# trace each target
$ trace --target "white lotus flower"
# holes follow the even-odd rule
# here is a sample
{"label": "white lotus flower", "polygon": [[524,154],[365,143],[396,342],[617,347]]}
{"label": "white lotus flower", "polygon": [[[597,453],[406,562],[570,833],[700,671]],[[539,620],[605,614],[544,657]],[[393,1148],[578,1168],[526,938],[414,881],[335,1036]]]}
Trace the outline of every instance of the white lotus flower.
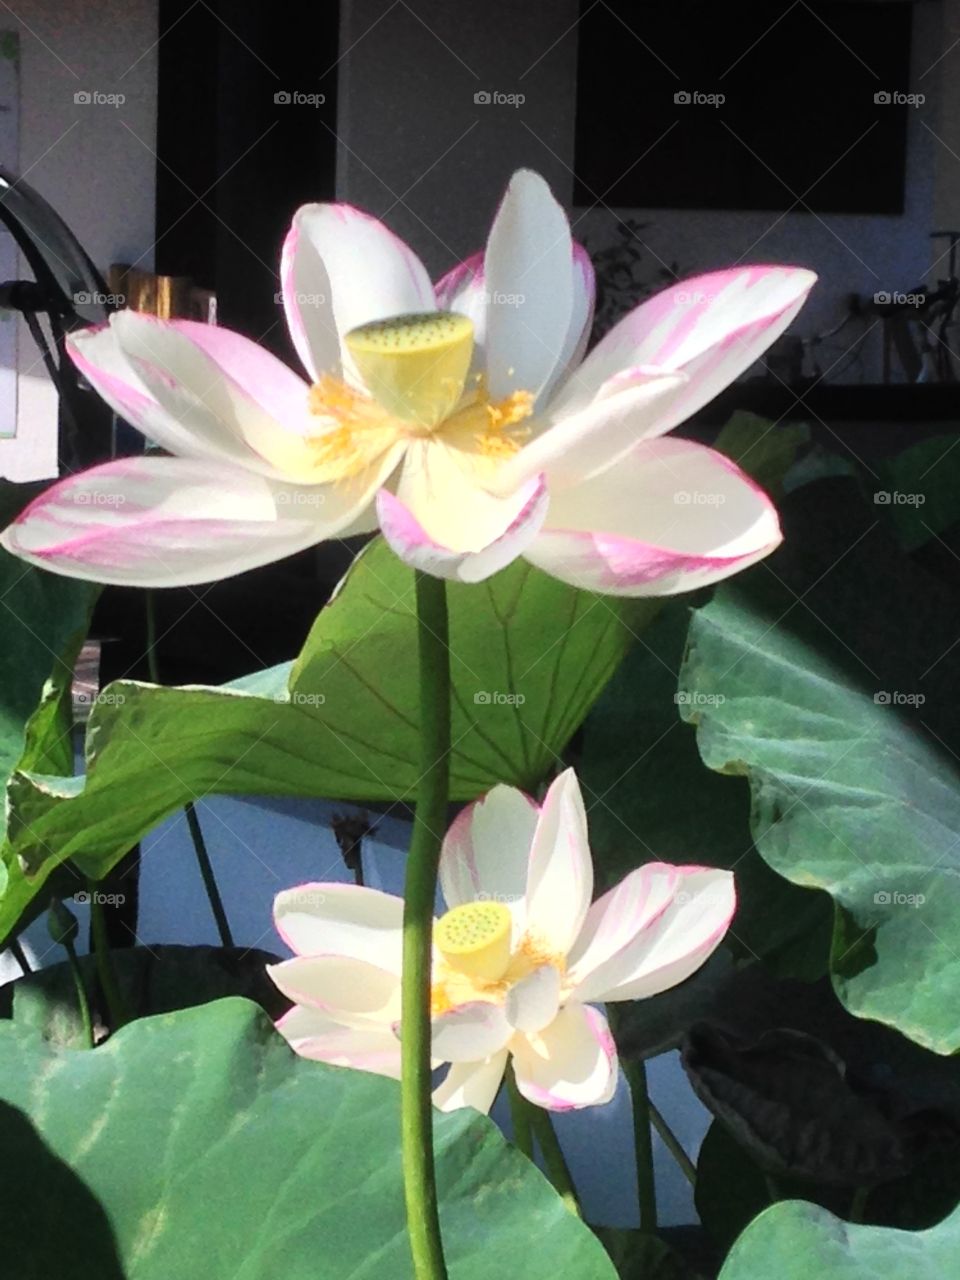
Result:
{"label": "white lotus flower", "polygon": [[[736,906],[733,878],[729,871],[654,863],[639,868],[591,905],[593,878],[583,801],[572,769],[552,783],[541,809],[521,791],[501,785],[460,813],[444,840],[439,877],[448,911],[435,923],[431,994],[433,1058],[451,1066],[433,1099],[444,1111],[463,1106],[489,1111],[511,1055],[518,1087],[529,1101],[556,1111],[609,1102],[617,1083],[617,1054],[605,1016],[595,1003],[646,998],[684,981],[707,959],[724,935]],[[400,1077],[401,899],[369,888],[337,883],[304,885],[279,894],[275,904],[276,927],[297,956],[270,968],[273,981],[296,1005],[277,1025],[298,1054],[325,1062]]]}
{"label": "white lotus flower", "polygon": [[210,581],[270,562],[321,541],[378,528],[405,561],[441,577],[481,581],[519,555],[567,583],[611,594],[663,596],[720,580],[768,554],[781,540],[776,512],[764,493],[722,455],[690,441],[662,438],[752,365],[796,315],[816,277],[802,269],[750,266],[704,275],[664,291],[630,312],[583,361],[593,308],[593,269],[542,177],[524,170],[514,174],[484,249],[433,284],[417,255],[374,218],[344,204],[310,205],[298,211],[284,248],[281,271],[287,320],[309,383],[251,340],[223,328],[119,312],[103,327],[70,335],[67,348],[82,373],[114,409],[172,455],[124,458],[64,479],[41,494],[0,537],[8,551],[62,574],[127,585],[172,586]]}

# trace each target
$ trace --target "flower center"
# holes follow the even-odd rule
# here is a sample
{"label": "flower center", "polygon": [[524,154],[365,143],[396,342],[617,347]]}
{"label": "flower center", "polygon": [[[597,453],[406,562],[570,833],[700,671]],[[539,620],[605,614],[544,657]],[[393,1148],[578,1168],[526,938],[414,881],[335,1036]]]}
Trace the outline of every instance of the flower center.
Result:
{"label": "flower center", "polygon": [[435,438],[455,450],[482,475],[519,450],[529,430],[520,424],[533,413],[534,396],[518,389],[496,403],[489,398],[483,374],[473,375],[474,386],[466,387],[473,351],[473,324],[469,318],[450,311],[396,316],[358,327],[347,334],[344,341],[364,385],[362,390],[326,373],[310,388],[309,412],[326,424],[305,438],[310,457],[310,479],[316,482],[345,480],[364,471],[397,442]]}
{"label": "flower center", "polygon": [[435,945],[451,968],[477,981],[496,982],[501,979],[510,964],[511,952],[512,917],[508,908],[499,902],[481,901],[455,906],[437,922],[434,932]]}
{"label": "flower center", "polygon": [[423,314],[410,314],[377,321],[355,328],[346,335],[345,343],[367,388],[380,405],[391,415],[412,422],[428,432],[451,414],[462,396],[473,352],[473,323],[468,317],[453,312],[434,312]]}

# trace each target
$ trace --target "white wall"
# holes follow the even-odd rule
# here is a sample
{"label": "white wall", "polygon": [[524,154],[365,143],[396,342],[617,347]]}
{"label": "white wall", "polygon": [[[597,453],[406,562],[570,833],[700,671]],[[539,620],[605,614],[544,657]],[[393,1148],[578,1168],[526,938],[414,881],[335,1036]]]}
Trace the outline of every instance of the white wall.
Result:
{"label": "white wall", "polygon": [[[152,268],[155,219],[155,168],[157,57],[157,0],[19,0],[15,7],[0,9],[0,29],[19,29],[21,45],[21,98],[19,164],[21,176],[59,211],[97,265],[104,269],[114,260],[137,261],[146,269]],[[27,328],[21,324],[18,336],[19,397],[16,441],[0,442],[0,473],[18,481],[53,474],[56,444],[56,397]],[[75,103],[77,91],[125,95],[122,106]],[[21,261],[21,273],[30,275]]]}

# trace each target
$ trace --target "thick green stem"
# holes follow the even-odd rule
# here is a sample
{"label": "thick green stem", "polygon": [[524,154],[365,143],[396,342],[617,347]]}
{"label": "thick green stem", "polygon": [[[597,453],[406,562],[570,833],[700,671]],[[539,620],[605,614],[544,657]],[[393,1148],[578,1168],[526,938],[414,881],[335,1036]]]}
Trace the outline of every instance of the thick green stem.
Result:
{"label": "thick green stem", "polygon": [[507,1093],[514,1136],[514,1143],[521,1152],[530,1159],[533,1160],[533,1140],[531,1120],[529,1109],[530,1105],[519,1092],[511,1062],[506,1073]]}
{"label": "thick green stem", "polygon": [[648,1107],[652,1123],[657,1132],[691,1186],[696,1187],[696,1168],[691,1160],[657,1108],[648,1097]]}
{"label": "thick green stem", "polygon": [[631,1092],[636,1160],[640,1224],[641,1231],[652,1233],[657,1230],[657,1211],[651,1128],[651,1119],[645,1063],[638,1059],[621,1059],[621,1064]]}
{"label": "thick green stem", "polygon": [[193,802],[188,802],[185,807],[185,813],[198,864],[208,899],[217,927],[222,947],[231,947],[235,945],[203,835]]}
{"label": "thick green stem", "polygon": [[430,995],[432,930],[440,850],[446,822],[449,787],[450,716],[450,666],[445,582],[417,571],[416,578],[420,704],[420,773],[415,817],[405,879],[401,1021],[401,1123],[404,1184],[409,1239],[417,1280],[447,1280],[441,1241],[433,1153],[433,1111],[431,1095]]}
{"label": "thick green stem", "polygon": [[126,1005],[118,984],[112,962],[111,950],[103,910],[96,884],[90,883],[89,888],[91,912],[91,925],[94,955],[97,972],[109,1013],[112,1031],[116,1031],[130,1020]]}
{"label": "thick green stem", "polygon": [[95,1043],[89,1002],[75,948],[72,941],[65,941],[63,945],[67,953],[69,965],[75,988],[83,1033],[86,1046],[92,1049]]}
{"label": "thick green stem", "polygon": [[577,1217],[581,1217],[581,1210],[572,1178],[553,1126],[549,1112],[533,1104],[528,1104],[528,1108],[532,1130],[542,1153],[548,1177],[568,1209]]}

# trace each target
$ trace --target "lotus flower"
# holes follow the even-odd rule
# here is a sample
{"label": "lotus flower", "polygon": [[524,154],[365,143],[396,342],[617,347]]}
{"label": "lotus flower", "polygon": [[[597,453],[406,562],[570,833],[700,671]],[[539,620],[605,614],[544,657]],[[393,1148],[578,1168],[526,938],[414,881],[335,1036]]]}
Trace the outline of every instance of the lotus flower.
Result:
{"label": "lotus flower", "polygon": [[173,456],[126,457],[64,479],[39,496],[1,536],[8,551],[63,574],[118,584],[168,586],[206,582],[258,566],[322,541],[379,528],[406,561],[441,577],[480,581],[520,555],[567,583],[617,595],[665,595],[719,580],[769,553],[781,540],[776,512],[764,494],[729,461],[702,445],[664,437],[753,363],[796,315],[815,277],[803,269],[749,266],[702,276],[664,291],[630,313],[583,359],[593,308],[594,278],[586,252],[572,241],[568,221],[540,176],[524,170],[514,174],[484,249],[432,285],[420,258],[375,219],[345,204],[307,205],[296,214],[282,257],[283,300],[293,341],[309,375],[309,383],[247,338],[222,328],[120,312],[106,326],[72,335],[67,348],[80,371],[117,412]]}
{"label": "lotus flower", "polygon": [[[681,983],[703,963],[721,941],[735,909],[733,878],[729,871],[654,863],[640,867],[591,905],[593,876],[582,796],[571,769],[554,780],[541,808],[519,790],[501,784],[459,814],[444,840],[439,876],[448,911],[435,923],[431,994],[434,1065],[451,1064],[433,1099],[444,1111],[466,1106],[489,1111],[511,1055],[518,1088],[531,1102],[555,1111],[609,1102],[617,1082],[617,1055],[605,1016],[594,1002],[643,999]],[[305,885],[279,894],[274,905],[277,928],[296,956],[269,969],[275,984],[296,1004],[277,1024],[293,1048],[302,1056],[396,1077],[400,1076],[400,995],[402,899],[372,889],[339,883]]]}

